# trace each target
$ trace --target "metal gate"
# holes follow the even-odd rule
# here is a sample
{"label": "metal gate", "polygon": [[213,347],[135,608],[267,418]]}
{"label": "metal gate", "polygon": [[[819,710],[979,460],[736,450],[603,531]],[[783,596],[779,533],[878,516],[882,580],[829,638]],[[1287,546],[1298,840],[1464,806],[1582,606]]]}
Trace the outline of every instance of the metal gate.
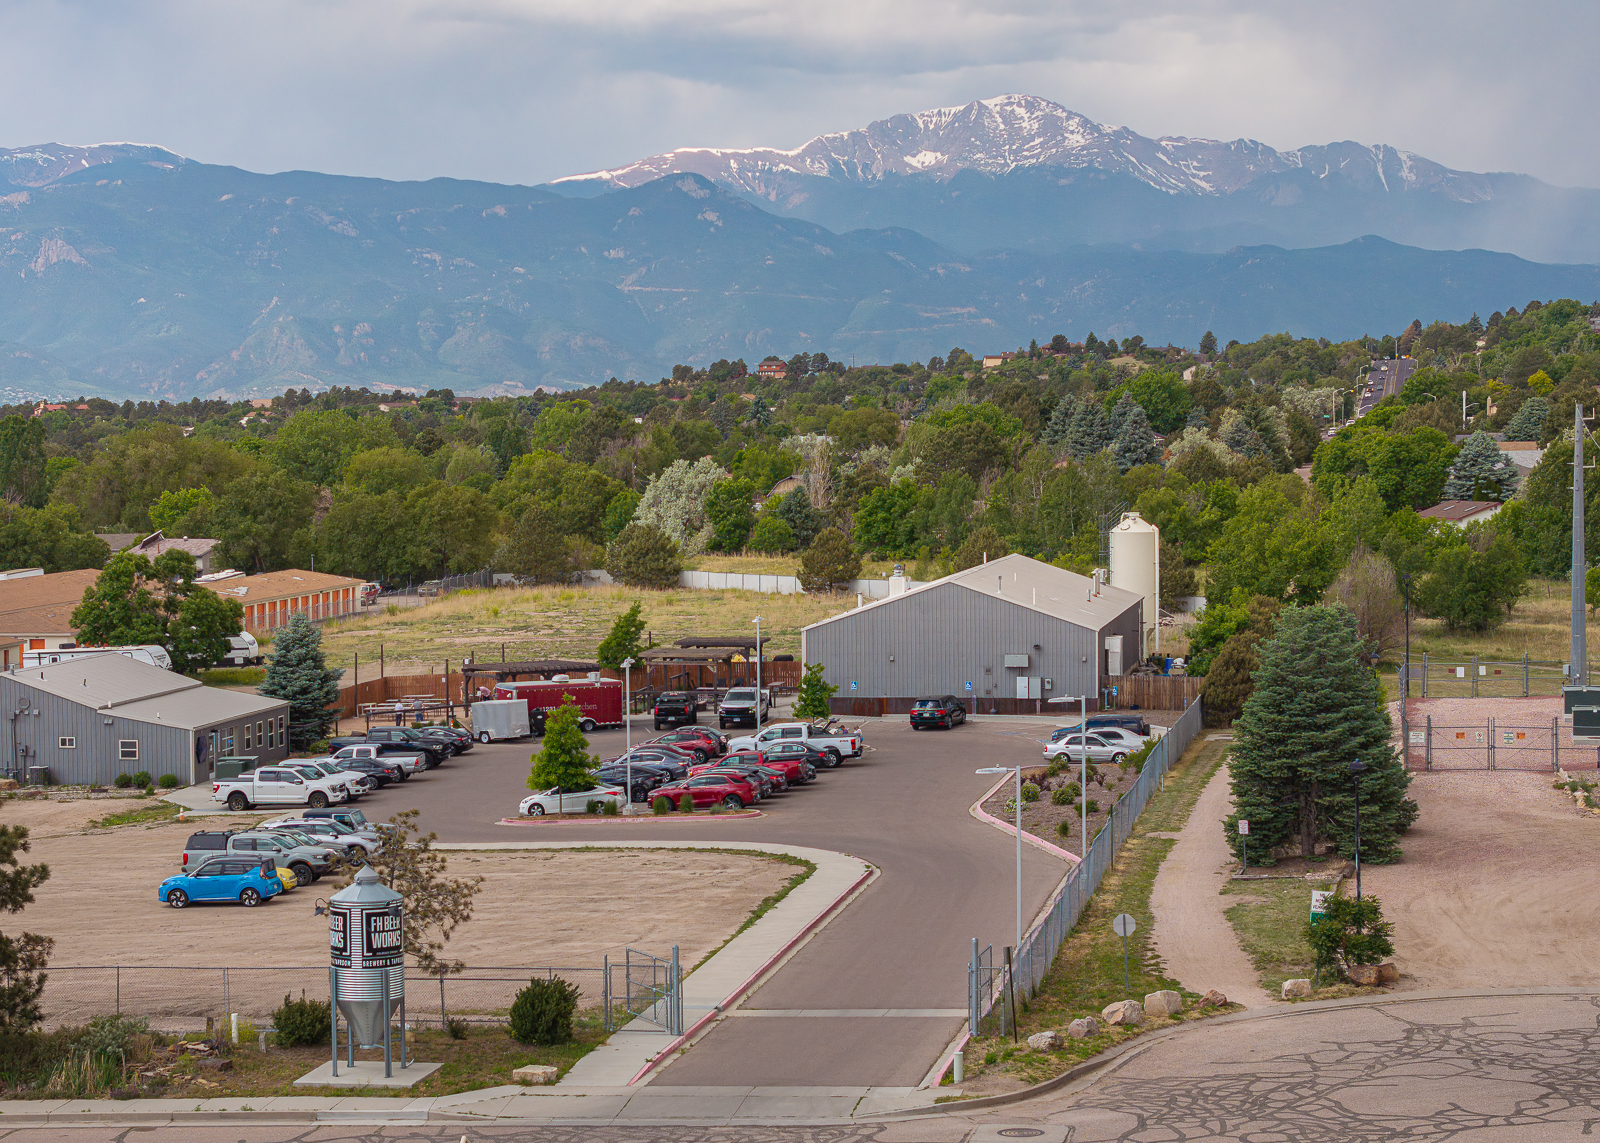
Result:
{"label": "metal gate", "polygon": [[[682,990],[683,973],[679,961],[679,947],[673,946],[670,959],[625,947],[622,963],[613,962],[607,955],[604,965],[604,999],[605,1029],[610,1032],[623,1025],[640,1024],[639,1030],[657,1030],[673,1035],[682,1035],[684,1029]],[[620,971],[621,979],[618,983],[614,978]]]}
{"label": "metal gate", "polygon": [[995,966],[993,945],[989,945],[979,951],[977,938],[973,938],[968,984],[969,1030],[973,1036],[1002,1036],[1010,1033],[1010,1008],[1006,991],[1010,984],[1003,965]]}
{"label": "metal gate", "polygon": [[[1502,725],[1492,718],[1475,725],[1436,725],[1430,715],[1424,723],[1422,761],[1424,769],[1432,771],[1474,770],[1515,770],[1553,772],[1563,766],[1572,769],[1588,769],[1596,766],[1592,747],[1572,743],[1570,728],[1564,728],[1558,718],[1541,725]],[[1414,766],[1417,752],[1413,748],[1409,754]]]}

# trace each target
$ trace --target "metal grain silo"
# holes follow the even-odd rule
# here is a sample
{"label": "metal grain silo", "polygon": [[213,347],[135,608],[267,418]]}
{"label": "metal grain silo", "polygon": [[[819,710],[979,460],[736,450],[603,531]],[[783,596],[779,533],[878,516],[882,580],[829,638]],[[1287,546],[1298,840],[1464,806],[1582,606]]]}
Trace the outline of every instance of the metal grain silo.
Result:
{"label": "metal grain silo", "polygon": [[[363,865],[350,884],[329,899],[331,998],[348,1025],[347,1042],[352,1066],[354,1047],[385,1049],[386,1076],[389,1072],[392,1019],[398,1009],[400,1019],[402,1067],[406,1065],[404,1042],[404,912],[402,895],[384,885],[372,867]],[[337,1016],[334,1031],[334,1062],[337,1069]]]}
{"label": "metal grain silo", "polygon": [[1109,536],[1109,560],[1112,586],[1141,595],[1144,599],[1140,658],[1159,651],[1158,609],[1159,605],[1159,554],[1160,536],[1159,529],[1143,519],[1138,512],[1125,512],[1120,522],[1111,529]]}

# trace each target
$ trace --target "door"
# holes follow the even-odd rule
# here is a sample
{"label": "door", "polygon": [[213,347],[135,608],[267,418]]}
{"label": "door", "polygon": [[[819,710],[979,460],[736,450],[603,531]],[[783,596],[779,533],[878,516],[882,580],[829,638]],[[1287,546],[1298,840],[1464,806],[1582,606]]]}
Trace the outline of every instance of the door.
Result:
{"label": "door", "polygon": [[226,891],[231,883],[231,879],[223,875],[224,862],[213,861],[193,874],[189,892],[193,901],[212,901],[224,899],[227,895]]}

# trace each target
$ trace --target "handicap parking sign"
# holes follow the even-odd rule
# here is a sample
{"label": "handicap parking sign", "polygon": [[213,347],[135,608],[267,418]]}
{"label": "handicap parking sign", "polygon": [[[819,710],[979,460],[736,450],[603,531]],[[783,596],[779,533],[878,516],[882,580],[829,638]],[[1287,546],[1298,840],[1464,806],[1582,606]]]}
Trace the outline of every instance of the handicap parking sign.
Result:
{"label": "handicap parking sign", "polygon": [[970,681],[966,681],[964,684],[965,691],[970,692],[973,690],[973,683]]}
{"label": "handicap parking sign", "polygon": [[856,680],[851,680],[849,686],[851,691],[857,690],[858,685]]}

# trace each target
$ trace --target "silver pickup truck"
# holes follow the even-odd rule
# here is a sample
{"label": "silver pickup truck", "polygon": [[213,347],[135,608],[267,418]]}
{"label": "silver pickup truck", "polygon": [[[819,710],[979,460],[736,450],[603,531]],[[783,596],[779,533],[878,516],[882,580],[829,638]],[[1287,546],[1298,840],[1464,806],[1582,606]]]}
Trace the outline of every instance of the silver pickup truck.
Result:
{"label": "silver pickup truck", "polygon": [[255,806],[301,805],[319,809],[349,800],[351,794],[346,782],[334,777],[313,778],[307,775],[316,772],[307,766],[304,772],[290,765],[266,766],[233,779],[213,780],[212,800],[226,803],[228,808],[236,811],[249,809]]}
{"label": "silver pickup truck", "polygon": [[728,743],[728,753],[735,753],[742,750],[763,749],[769,744],[784,740],[804,741],[819,751],[833,755],[837,759],[859,757],[863,752],[864,736],[860,730],[826,727],[800,722],[789,722],[766,726],[758,734],[732,738]]}
{"label": "silver pickup truck", "polygon": [[426,770],[428,763],[427,753],[389,750],[373,745],[348,745],[340,749],[326,759],[336,764],[347,759],[363,759],[399,767],[403,779],[408,779],[412,774]]}

